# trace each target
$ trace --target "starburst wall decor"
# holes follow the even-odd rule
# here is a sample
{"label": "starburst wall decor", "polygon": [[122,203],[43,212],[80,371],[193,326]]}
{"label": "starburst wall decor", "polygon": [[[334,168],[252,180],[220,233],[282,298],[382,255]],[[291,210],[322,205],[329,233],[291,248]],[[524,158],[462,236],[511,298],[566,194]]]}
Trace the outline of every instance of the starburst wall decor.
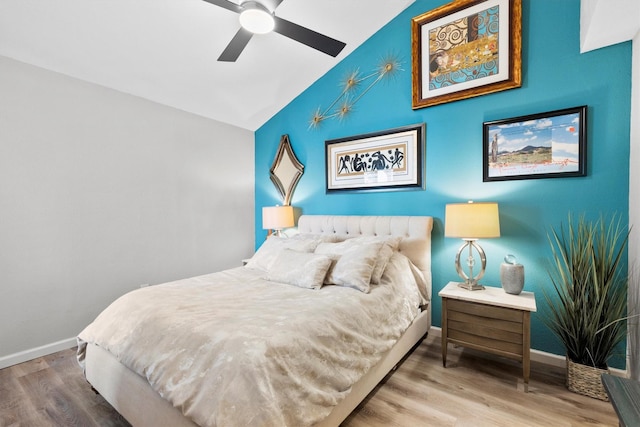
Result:
{"label": "starburst wall decor", "polygon": [[[365,76],[361,76],[359,68],[351,72],[341,84],[342,90],[338,97],[323,111],[319,106],[310,121],[310,128],[316,128],[324,121],[328,119],[335,118],[342,119],[352,112],[356,103],[375,85],[382,80],[390,78],[400,71],[402,71],[400,62],[395,56],[391,55],[383,59],[375,70],[371,73]],[[365,88],[365,84],[372,79],[372,80]]]}

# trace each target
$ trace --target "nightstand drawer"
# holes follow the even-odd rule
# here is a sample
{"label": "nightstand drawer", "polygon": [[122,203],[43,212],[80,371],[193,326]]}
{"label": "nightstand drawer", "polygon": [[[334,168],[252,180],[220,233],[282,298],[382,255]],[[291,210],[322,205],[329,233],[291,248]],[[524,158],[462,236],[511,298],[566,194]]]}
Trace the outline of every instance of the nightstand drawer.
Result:
{"label": "nightstand drawer", "polygon": [[476,335],[453,329],[450,327],[447,335],[450,342],[484,351],[489,351],[493,350],[493,352],[500,355],[518,360],[521,360],[523,353],[522,335],[519,338],[520,343],[505,341],[495,337],[495,335]]}
{"label": "nightstand drawer", "polygon": [[[474,325],[482,325],[483,327],[496,329],[516,333],[522,333],[522,313],[517,313],[520,318],[516,321],[506,321],[498,318],[481,316],[462,311],[454,310],[450,308],[449,311],[449,320],[465,324]],[[449,301],[449,306],[451,306],[453,301]]]}
{"label": "nightstand drawer", "polygon": [[503,321],[518,323],[522,324],[522,311],[514,309],[502,307],[485,305],[480,305],[476,303],[452,299],[448,303],[448,310],[473,315],[485,319],[496,319],[502,322]]}

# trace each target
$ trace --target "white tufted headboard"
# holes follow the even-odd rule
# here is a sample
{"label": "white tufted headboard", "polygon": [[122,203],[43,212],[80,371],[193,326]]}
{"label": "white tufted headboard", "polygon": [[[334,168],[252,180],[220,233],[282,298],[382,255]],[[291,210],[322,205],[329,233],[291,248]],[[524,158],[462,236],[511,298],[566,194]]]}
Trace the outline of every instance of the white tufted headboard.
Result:
{"label": "white tufted headboard", "polygon": [[407,256],[423,273],[426,280],[430,298],[432,281],[431,268],[431,233],[433,225],[433,218],[429,216],[352,216],[330,215],[302,215],[298,222],[298,232],[303,233],[328,234],[336,235],[341,239],[351,238],[359,236],[403,236],[400,246],[400,252]]}

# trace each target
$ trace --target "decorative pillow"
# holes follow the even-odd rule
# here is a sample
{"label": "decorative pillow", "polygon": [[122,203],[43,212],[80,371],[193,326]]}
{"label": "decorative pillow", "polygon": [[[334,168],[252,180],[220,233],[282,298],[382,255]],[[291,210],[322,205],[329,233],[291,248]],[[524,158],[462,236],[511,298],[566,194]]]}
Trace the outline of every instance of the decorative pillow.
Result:
{"label": "decorative pillow", "polygon": [[259,269],[267,271],[272,265],[280,251],[284,249],[290,249],[302,252],[313,252],[316,247],[320,242],[312,239],[297,240],[273,236],[266,239],[266,240],[255,253],[252,258],[247,261],[246,267],[254,269]]}
{"label": "decorative pillow", "polygon": [[312,253],[300,252],[289,249],[284,249],[277,254],[273,264],[265,277],[266,280],[283,283],[309,289],[320,289],[332,261],[328,256]]}
{"label": "decorative pillow", "polygon": [[351,238],[341,242],[341,246],[347,247],[359,245],[365,245],[375,243],[381,243],[382,245],[377,257],[370,282],[372,284],[379,284],[380,280],[389,261],[394,252],[397,252],[402,238],[398,236],[358,236],[360,237]]}
{"label": "decorative pillow", "polygon": [[402,238],[398,236],[362,236],[347,240],[347,242],[351,242],[355,244],[382,243],[383,244],[378,254],[371,280],[371,284],[379,284],[385,268],[394,252],[398,251],[399,246]]}
{"label": "decorative pillow", "polygon": [[399,283],[403,283],[418,291],[421,298],[420,306],[428,303],[430,298],[428,286],[429,286],[424,274],[410,259],[400,252],[395,252],[390,259],[381,279],[381,284]]}
{"label": "decorative pillow", "polygon": [[347,241],[338,243],[320,243],[315,250],[316,253],[328,255],[333,261],[325,279],[324,283],[355,288],[367,294],[370,290],[370,284],[377,257],[383,243],[357,244]]}
{"label": "decorative pillow", "polygon": [[422,303],[423,305],[430,301],[430,296],[429,294],[427,282],[422,271],[409,260],[409,264],[422,298]]}

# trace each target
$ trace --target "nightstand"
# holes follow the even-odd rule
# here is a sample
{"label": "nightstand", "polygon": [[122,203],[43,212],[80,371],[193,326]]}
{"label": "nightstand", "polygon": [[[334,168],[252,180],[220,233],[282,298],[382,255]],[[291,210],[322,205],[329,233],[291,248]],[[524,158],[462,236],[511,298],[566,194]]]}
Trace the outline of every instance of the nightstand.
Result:
{"label": "nightstand", "polygon": [[530,313],[536,311],[535,295],[531,292],[523,292],[518,295],[507,294],[502,288],[485,286],[484,290],[469,291],[458,286],[457,282],[451,282],[438,293],[442,298],[442,350],[443,366],[446,367],[447,345],[450,343],[483,351],[520,361],[523,366],[524,391],[527,392],[530,373]]}

